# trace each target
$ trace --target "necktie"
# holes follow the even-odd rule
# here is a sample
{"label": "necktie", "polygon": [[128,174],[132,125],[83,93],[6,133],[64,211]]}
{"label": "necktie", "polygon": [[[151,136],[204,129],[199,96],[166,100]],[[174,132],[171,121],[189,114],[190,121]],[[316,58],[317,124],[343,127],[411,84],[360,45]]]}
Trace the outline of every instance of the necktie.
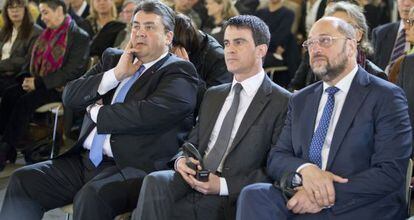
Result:
{"label": "necktie", "polygon": [[233,129],[234,123],[238,108],[240,99],[240,93],[242,89],[242,84],[238,83],[234,85],[234,97],[231,106],[224,119],[216,141],[213,147],[208,154],[204,157],[204,164],[206,169],[212,171],[216,171],[219,166],[222,159],[228,147],[231,135]]}
{"label": "necktie", "polygon": [[[103,146],[105,139],[107,135],[105,134],[99,134],[96,132],[94,136],[89,154],[89,157],[92,162],[95,166],[96,167],[99,165],[102,160],[103,156]],[[122,103],[124,100],[128,91],[140,75],[141,75],[145,68],[142,64],[141,66],[135,74],[122,86],[118,92],[117,96],[115,98],[113,103]]]}
{"label": "necktie", "polygon": [[393,65],[398,58],[404,55],[406,43],[406,36],[405,31],[406,30],[402,29],[395,43],[391,56],[389,64],[390,68]]}
{"label": "necktie", "polygon": [[312,138],[311,144],[309,150],[309,158],[311,162],[317,165],[321,168],[322,168],[322,161],[321,156],[323,144],[324,144],[331,118],[335,103],[335,99],[334,97],[335,93],[339,91],[340,90],[336,87],[330,87],[325,90],[328,94],[328,99],[323,110],[323,112],[317,128]]}

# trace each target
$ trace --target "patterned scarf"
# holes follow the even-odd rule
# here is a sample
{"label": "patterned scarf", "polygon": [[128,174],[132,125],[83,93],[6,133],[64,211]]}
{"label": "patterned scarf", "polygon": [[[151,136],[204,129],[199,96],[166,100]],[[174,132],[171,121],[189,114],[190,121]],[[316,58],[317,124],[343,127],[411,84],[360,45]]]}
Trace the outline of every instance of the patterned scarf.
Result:
{"label": "patterned scarf", "polygon": [[34,45],[31,58],[30,71],[34,76],[38,76],[43,77],[50,73],[54,72],[62,66],[64,55],[66,51],[67,43],[67,35],[71,21],[72,20],[70,16],[67,16],[64,21],[62,25],[56,29],[52,29],[48,28],[43,31],[36,41]]}

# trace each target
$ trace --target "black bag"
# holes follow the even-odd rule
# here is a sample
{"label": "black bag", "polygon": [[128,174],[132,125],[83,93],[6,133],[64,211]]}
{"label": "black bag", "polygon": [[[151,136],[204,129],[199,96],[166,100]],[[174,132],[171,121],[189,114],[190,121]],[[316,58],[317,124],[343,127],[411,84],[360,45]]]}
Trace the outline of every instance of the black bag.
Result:
{"label": "black bag", "polygon": [[296,192],[295,188],[298,187],[302,186],[302,176],[300,173],[294,172],[290,172],[292,173],[285,173],[281,178],[280,182],[276,181],[273,184],[274,187],[278,189],[282,192],[282,195],[286,202],[291,198],[293,197]]}

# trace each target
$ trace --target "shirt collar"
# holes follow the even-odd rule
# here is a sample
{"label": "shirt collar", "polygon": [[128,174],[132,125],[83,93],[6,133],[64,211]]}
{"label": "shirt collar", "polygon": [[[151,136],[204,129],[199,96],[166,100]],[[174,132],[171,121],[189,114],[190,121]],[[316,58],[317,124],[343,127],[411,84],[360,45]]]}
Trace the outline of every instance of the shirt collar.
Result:
{"label": "shirt collar", "polygon": [[[153,61],[146,63],[143,64],[145,68],[144,71],[144,72],[154,65],[155,63],[159,61],[163,58],[169,53],[167,52],[163,54],[160,56],[160,57]],[[137,59],[136,57],[134,62],[138,61],[137,60]]]}
{"label": "shirt collar", "polygon": [[242,85],[243,89],[242,91],[245,91],[248,97],[253,96],[254,96],[261,85],[264,79],[265,75],[265,73],[263,69],[261,69],[261,71],[254,75],[246,79],[241,82],[238,82],[233,76],[232,89],[233,91],[234,86],[236,83],[240,83]]}
{"label": "shirt collar", "polygon": [[[347,94],[350,88],[352,82],[358,70],[358,65],[356,65],[353,70],[342,79],[334,86],[338,88],[338,89],[346,94]],[[330,85],[325,82],[323,82],[323,91],[325,91]]]}

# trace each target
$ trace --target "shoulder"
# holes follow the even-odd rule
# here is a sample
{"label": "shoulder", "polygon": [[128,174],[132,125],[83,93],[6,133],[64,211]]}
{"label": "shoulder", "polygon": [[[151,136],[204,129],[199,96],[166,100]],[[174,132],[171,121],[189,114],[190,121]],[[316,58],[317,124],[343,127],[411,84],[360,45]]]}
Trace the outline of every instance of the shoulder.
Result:
{"label": "shoulder", "polygon": [[74,37],[75,38],[83,40],[88,40],[89,38],[89,36],[87,32],[81,28],[72,20],[70,26],[69,31]]}
{"label": "shoulder", "polygon": [[267,80],[269,84],[272,92],[271,91],[271,96],[275,97],[277,99],[282,99],[289,100],[292,95],[293,94],[284,88],[271,81],[268,77],[265,77],[264,82],[264,84]]}
{"label": "shoulder", "polygon": [[392,22],[394,23],[389,23],[381,25],[373,29],[373,33],[376,34],[388,31],[393,28],[397,27],[398,29],[399,23],[397,22]]}

